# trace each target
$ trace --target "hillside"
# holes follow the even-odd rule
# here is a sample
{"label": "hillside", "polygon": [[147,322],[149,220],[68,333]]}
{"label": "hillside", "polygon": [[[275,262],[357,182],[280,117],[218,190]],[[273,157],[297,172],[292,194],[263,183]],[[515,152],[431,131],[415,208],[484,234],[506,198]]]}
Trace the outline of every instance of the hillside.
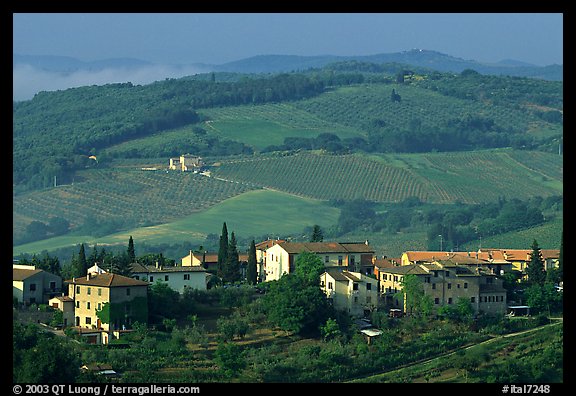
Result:
{"label": "hillside", "polygon": [[[229,75],[221,82],[215,74],[197,78],[172,79],[144,86],[115,84],[41,93],[30,101],[13,104],[13,236],[17,244],[52,236],[37,222],[67,224],[77,234],[104,236],[118,231],[171,223],[253,190],[275,190],[298,197],[323,201],[364,199],[381,203],[400,202],[413,196],[426,203],[483,203],[505,198],[545,197],[563,194],[562,134],[563,130],[563,87],[561,82],[502,76],[484,76],[468,69],[459,74],[405,70],[398,64],[342,62],[301,73],[261,75]],[[213,177],[165,171],[169,158],[187,153],[203,156]],[[157,167],[160,171],[142,171],[141,167]],[[300,230],[315,223],[311,218]]]}

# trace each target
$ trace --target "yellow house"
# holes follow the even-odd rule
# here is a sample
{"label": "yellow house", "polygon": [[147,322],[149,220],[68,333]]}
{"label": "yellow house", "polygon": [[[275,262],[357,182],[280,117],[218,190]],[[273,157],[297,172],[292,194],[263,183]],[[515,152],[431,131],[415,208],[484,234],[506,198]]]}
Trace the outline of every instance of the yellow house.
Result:
{"label": "yellow house", "polygon": [[302,243],[284,242],[277,243],[266,249],[264,281],[277,280],[285,273],[292,273],[295,268],[295,262],[299,254],[303,252],[313,253],[319,256],[322,260],[326,268],[335,268],[367,274],[373,274],[373,261],[374,251],[366,241],[362,243],[354,242],[306,242]]}
{"label": "yellow house", "polygon": [[401,294],[403,278],[407,275],[415,275],[422,283],[424,293],[432,299],[435,310],[441,306],[456,304],[460,298],[467,298],[471,303],[475,313],[506,314],[506,291],[502,284],[502,280],[495,276],[491,271],[480,267],[474,268],[463,265],[457,265],[449,260],[438,260],[428,264],[413,264],[381,269],[380,292],[385,304],[392,308],[398,308],[406,312],[405,297]]}
{"label": "yellow house", "polygon": [[199,169],[203,166],[203,162],[201,157],[189,154],[185,154],[175,158],[170,158],[169,163],[169,169],[173,170],[188,171]]}
{"label": "yellow house", "polygon": [[101,274],[89,274],[85,277],[77,278],[68,281],[68,296],[74,300],[74,326],[81,328],[107,331],[130,328],[136,322],[147,323],[148,312],[147,305],[147,297],[148,283],[143,281],[116,274],[103,273]]}
{"label": "yellow house", "polygon": [[326,295],[328,299],[336,309],[344,311],[355,317],[361,317],[365,316],[375,309],[378,303],[378,281],[375,279],[358,272],[342,271],[336,268],[332,268],[322,274],[320,280],[320,287]]}

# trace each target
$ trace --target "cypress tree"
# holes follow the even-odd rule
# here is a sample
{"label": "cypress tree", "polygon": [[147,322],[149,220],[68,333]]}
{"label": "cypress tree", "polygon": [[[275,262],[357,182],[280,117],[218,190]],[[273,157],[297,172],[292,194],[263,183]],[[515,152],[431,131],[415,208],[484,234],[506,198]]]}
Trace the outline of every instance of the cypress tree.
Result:
{"label": "cypress tree", "polygon": [[220,238],[217,266],[217,277],[223,278],[224,267],[227,257],[229,240],[228,242],[228,234],[226,222],[223,223],[222,232]]}
{"label": "cypress tree", "polygon": [[130,262],[130,264],[136,262],[136,258],[134,244],[132,236],[129,237],[127,252]]}
{"label": "cypress tree", "polygon": [[80,250],[79,251],[77,264],[78,266],[78,272],[79,276],[87,276],[88,264],[86,259],[84,243],[83,245],[83,242],[80,246]]}
{"label": "cypress tree", "polygon": [[234,282],[240,280],[240,267],[239,256],[237,248],[237,244],[234,232],[232,232],[228,246],[227,253],[226,261],[224,262],[223,273],[223,281],[228,282]]}
{"label": "cypress tree", "polygon": [[246,276],[248,284],[252,284],[253,285],[257,283],[257,268],[256,253],[255,242],[256,241],[252,240],[250,245],[247,265]]}
{"label": "cypress tree", "polygon": [[532,284],[543,285],[546,279],[546,273],[544,269],[544,262],[542,258],[541,251],[538,244],[536,240],[534,239],[531,247],[532,251],[530,261],[527,266],[526,273],[528,277],[528,281]]}

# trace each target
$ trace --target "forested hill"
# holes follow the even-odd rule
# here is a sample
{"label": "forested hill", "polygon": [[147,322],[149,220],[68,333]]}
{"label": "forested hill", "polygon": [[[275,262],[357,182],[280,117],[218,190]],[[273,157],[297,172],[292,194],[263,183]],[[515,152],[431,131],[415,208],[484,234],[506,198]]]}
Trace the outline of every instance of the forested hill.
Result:
{"label": "forested hill", "polygon": [[[128,83],[76,88],[54,92],[40,92],[32,100],[13,103],[13,177],[15,192],[51,186],[54,177],[63,182],[70,181],[77,170],[95,166],[104,167],[124,158],[154,158],[190,153],[219,156],[260,151],[322,149],[332,152],[415,152],[473,150],[479,148],[510,147],[533,150],[557,151],[563,131],[563,82],[527,78],[483,75],[468,68],[457,74],[440,72],[398,64],[378,64],[350,61],[330,64],[322,68],[293,73],[254,75],[212,73],[178,79],[170,79],[143,86]],[[138,142],[136,148],[124,149],[131,142]]]}

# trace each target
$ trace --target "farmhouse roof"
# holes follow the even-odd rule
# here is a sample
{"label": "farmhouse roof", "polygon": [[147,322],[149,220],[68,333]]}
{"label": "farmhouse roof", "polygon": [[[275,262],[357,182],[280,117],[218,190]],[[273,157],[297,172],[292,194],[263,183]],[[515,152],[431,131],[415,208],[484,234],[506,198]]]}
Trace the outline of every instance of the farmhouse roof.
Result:
{"label": "farmhouse roof", "polygon": [[100,274],[94,274],[89,276],[76,278],[66,281],[69,283],[80,285],[94,286],[109,287],[120,287],[143,286],[148,286],[148,283],[143,281],[138,280],[128,277],[117,274],[107,273]]}
{"label": "farmhouse roof", "polygon": [[350,243],[328,242],[304,242],[300,243],[296,242],[282,242],[278,244],[289,254],[297,254],[302,252],[319,253],[374,253],[374,249],[364,243]]}
{"label": "farmhouse roof", "polygon": [[204,272],[207,270],[203,267],[199,266],[165,266],[158,268],[154,265],[143,265],[135,262],[132,266],[132,273],[161,273],[184,272]]}
{"label": "farmhouse roof", "polygon": [[13,268],[13,281],[22,281],[35,275],[44,272],[43,270],[37,269],[31,270],[25,269],[21,269]]}

